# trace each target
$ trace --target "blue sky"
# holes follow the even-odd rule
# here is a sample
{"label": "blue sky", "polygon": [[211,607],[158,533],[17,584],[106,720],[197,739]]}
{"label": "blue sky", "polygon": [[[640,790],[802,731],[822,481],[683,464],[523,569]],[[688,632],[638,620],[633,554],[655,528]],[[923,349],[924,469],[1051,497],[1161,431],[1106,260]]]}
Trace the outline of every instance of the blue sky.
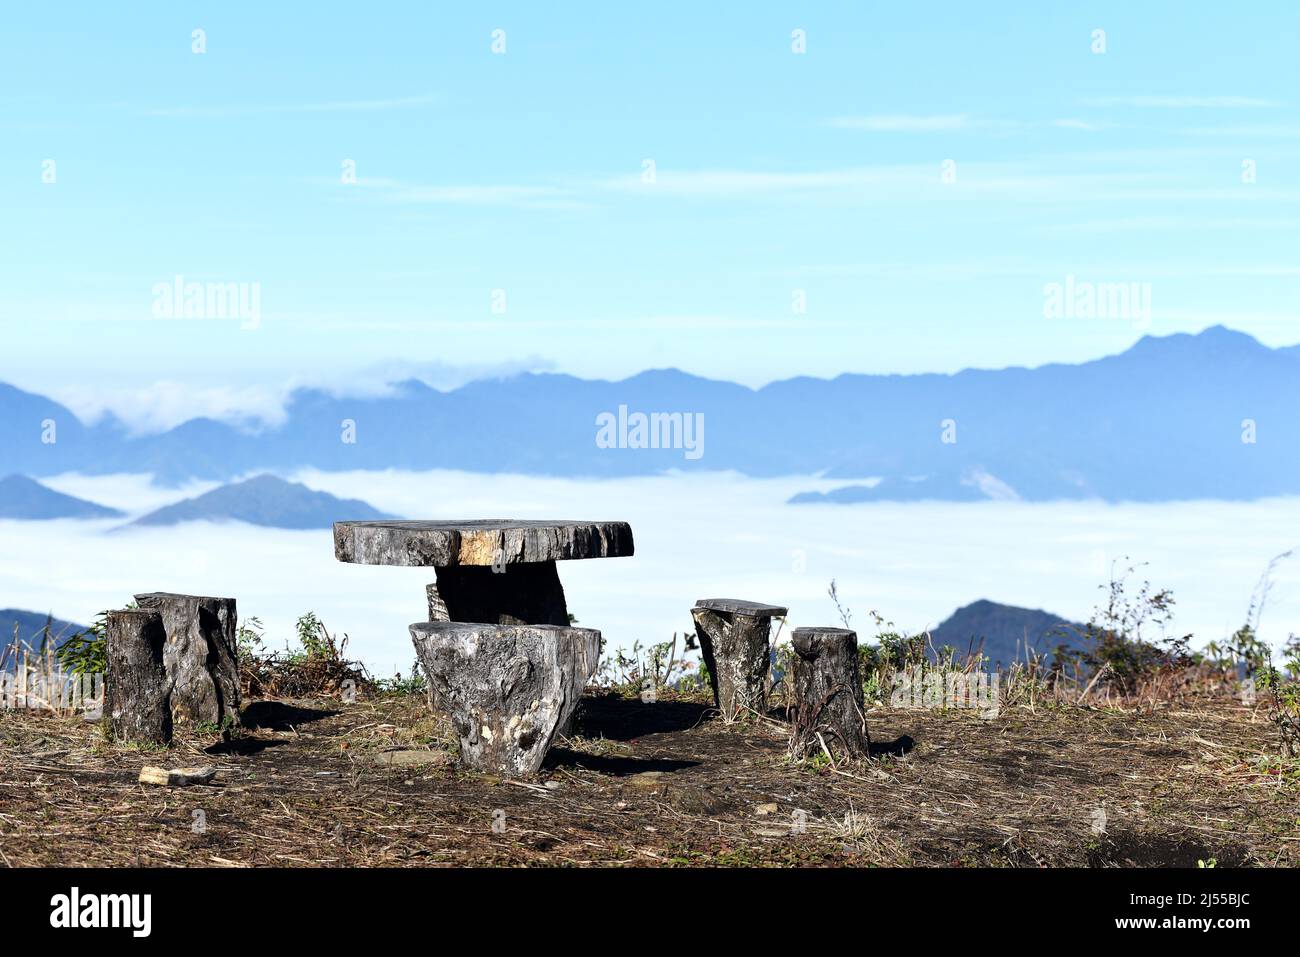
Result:
{"label": "blue sky", "polygon": [[[1228,8],[1181,4],[744,4],[565,5],[315,4],[310,6],[231,3],[33,4],[6,9],[0,35],[0,224],[0,380],[53,394],[86,411],[107,405],[138,419],[265,408],[295,382],[366,389],[388,377],[417,373],[443,385],[486,373],[533,367],[608,379],[663,365],[753,384],[803,374],[930,371],[1081,360],[1121,350],[1140,336],[1229,324],[1274,345],[1300,342],[1300,85],[1293,61],[1300,6],[1267,2]],[[256,330],[224,319],[153,319],[154,285],[180,274],[188,281],[259,283],[261,314]],[[1151,322],[1045,318],[1043,286],[1065,280],[1150,283]],[[806,31],[806,53],[792,52],[792,30]],[[356,183],[342,183],[344,161],[356,161]],[[193,30],[205,31],[206,52],[192,52]],[[505,291],[505,313],[492,312],[494,290]],[[504,30],[505,53],[493,53],[493,30]],[[1096,29],[1105,30],[1105,53],[1092,52]]]}

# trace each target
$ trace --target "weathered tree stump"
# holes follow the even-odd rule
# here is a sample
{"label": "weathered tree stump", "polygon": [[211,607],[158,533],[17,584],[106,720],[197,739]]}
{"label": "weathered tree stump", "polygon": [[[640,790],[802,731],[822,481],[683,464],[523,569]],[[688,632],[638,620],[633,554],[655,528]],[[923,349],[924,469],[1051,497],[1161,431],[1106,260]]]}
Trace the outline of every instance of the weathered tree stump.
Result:
{"label": "weathered tree stump", "polygon": [[506,625],[523,624],[546,624],[567,626],[569,621],[565,595],[554,562],[532,562],[491,566],[455,565],[436,568],[436,583],[427,586],[431,622],[445,620]]}
{"label": "weathered tree stump", "polygon": [[725,721],[733,721],[742,711],[751,709],[762,715],[766,710],[767,679],[770,667],[770,618],[787,615],[787,608],[731,599],[705,599],[697,602],[692,614],[700,641],[702,656],[707,666],[715,700]]}
{"label": "weathered tree stump", "polygon": [[423,622],[409,626],[416,652],[428,678],[435,707],[449,716],[460,740],[462,764],[472,769],[506,775],[536,774],[559,729],[571,719],[585,686],[599,664],[600,631],[551,625],[501,625],[461,622]]}
{"label": "weathered tree stump", "polygon": [[143,744],[167,745],[171,742],[173,726],[169,697],[169,685],[164,662],[166,635],[161,614],[157,610],[133,609],[112,611],[107,614],[105,635],[106,673],[104,711],[108,719],[112,737],[117,740]]}
{"label": "weathered tree stump", "polygon": [[237,615],[235,599],[192,596],[164,593],[148,593],[134,596],[140,608],[155,610],[161,617],[166,637],[163,658],[169,702],[174,724],[212,723],[225,728],[238,726],[240,718],[240,689],[237,656]]}
{"label": "weathered tree stump", "polygon": [[791,682],[792,696],[791,715],[792,723],[791,752],[801,758],[826,748],[835,759],[868,757],[870,746],[859,667],[856,633],[848,629],[829,628],[796,628],[792,634],[793,656]]}

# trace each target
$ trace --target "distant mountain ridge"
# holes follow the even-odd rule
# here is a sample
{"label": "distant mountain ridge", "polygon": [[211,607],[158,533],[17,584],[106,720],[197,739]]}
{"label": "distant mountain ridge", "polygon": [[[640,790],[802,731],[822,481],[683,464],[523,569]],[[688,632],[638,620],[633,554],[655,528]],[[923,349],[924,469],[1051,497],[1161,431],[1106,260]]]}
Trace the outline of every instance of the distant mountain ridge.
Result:
{"label": "distant mountain ridge", "polygon": [[384,520],[392,517],[359,500],[344,499],[269,475],[262,475],[243,481],[223,486],[196,497],[163,507],[140,518],[126,526],[166,526],[192,521],[240,521],[259,526],[292,529],[329,529],[335,521],[354,520]]}
{"label": "distant mountain ridge", "polygon": [[1058,646],[1077,649],[1082,647],[1083,626],[1046,611],[1001,604],[984,598],[958,609],[938,626],[930,630],[931,643],[935,649],[951,646],[961,661],[967,654],[982,653],[991,666],[1006,666],[1044,655],[1050,659]]}
{"label": "distant mountain ridge", "polygon": [[[40,652],[48,622],[50,640],[56,648],[68,639],[85,631],[86,626],[57,619],[43,613],[14,609],[1,609],[0,614],[0,655],[12,647],[16,633],[20,644],[30,652]],[[8,660],[5,670],[12,670],[14,662]]]}
{"label": "distant mountain ridge", "polygon": [[[668,370],[647,371],[616,383],[543,373],[472,383],[443,393],[414,380],[396,384],[383,396],[343,397],[308,388],[291,395],[282,425],[257,431],[209,419],[196,419],[159,434],[133,437],[112,417],[88,427],[52,400],[0,385],[0,454],[9,467],[30,474],[152,472],[159,481],[226,480],[263,469],[284,473],[308,466],[324,470],[435,469],[583,477],[639,476],[670,470],[733,470],[755,477],[816,474],[852,485],[873,477],[887,480],[871,498],[970,498],[965,476],[987,476],[979,498],[996,487],[1024,500],[1083,499],[1158,501],[1202,498],[1251,499],[1300,491],[1300,347],[1268,348],[1249,336],[1217,325],[1200,333],[1144,338],[1123,353],[1080,364],[916,375],[844,375],[828,380],[799,377],[754,389]],[[681,448],[602,448],[596,443],[597,417],[622,406],[634,411],[704,415],[703,455],[690,459]],[[59,422],[58,443],[43,445],[36,426],[45,417]],[[349,426],[356,441],[339,440]]]}
{"label": "distant mountain ridge", "polygon": [[121,517],[124,513],[114,509],[58,492],[31,478],[15,474],[0,479],[0,519],[41,520],[64,518],[108,518]]}

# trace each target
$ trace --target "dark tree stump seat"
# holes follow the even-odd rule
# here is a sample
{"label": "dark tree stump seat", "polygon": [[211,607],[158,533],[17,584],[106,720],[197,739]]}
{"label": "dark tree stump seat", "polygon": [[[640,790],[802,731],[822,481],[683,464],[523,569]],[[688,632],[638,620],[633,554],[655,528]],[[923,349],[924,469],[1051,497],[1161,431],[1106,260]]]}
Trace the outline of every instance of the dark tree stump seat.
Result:
{"label": "dark tree stump seat", "polygon": [[733,721],[746,709],[765,714],[768,673],[770,668],[770,622],[773,617],[784,617],[789,611],[784,607],[737,599],[715,598],[698,600],[692,613],[716,703],[725,721]]}
{"label": "dark tree stump seat", "polygon": [[793,656],[791,682],[793,703],[791,709],[792,727],[791,752],[801,758],[826,748],[834,760],[862,758],[869,756],[870,740],[866,723],[863,690],[859,667],[857,637],[854,631],[841,627],[796,628],[792,635]]}
{"label": "dark tree stump seat", "polygon": [[166,745],[171,744],[173,728],[163,657],[166,643],[166,635],[160,613],[150,609],[111,610],[106,616],[105,637],[106,668],[104,714],[114,740],[139,744]]}

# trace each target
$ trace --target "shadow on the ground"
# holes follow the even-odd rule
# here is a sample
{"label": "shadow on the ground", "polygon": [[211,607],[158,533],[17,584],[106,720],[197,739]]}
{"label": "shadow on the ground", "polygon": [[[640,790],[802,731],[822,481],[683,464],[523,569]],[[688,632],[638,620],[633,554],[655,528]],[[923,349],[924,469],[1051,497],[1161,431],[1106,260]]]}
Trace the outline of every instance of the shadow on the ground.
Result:
{"label": "shadow on the ground", "polygon": [[1245,866],[1248,862],[1248,854],[1244,849],[1221,838],[1211,846],[1203,835],[1193,833],[1181,834],[1144,834],[1124,830],[1106,834],[1088,849],[1088,867],[1152,867],[1194,868],[1210,866],[1235,867]]}
{"label": "shadow on the ground", "polygon": [[204,753],[212,755],[232,755],[245,756],[257,754],[266,749],[283,745],[286,741],[252,738],[238,738],[216,744],[204,749]]}
{"label": "shadow on the ground", "polygon": [[300,725],[323,719],[338,714],[338,710],[330,710],[300,707],[275,701],[258,701],[252,703],[245,708],[241,716],[244,727],[280,731],[289,731]]}
{"label": "shadow on the ground", "polygon": [[915,740],[906,734],[894,740],[887,742],[871,742],[869,752],[871,757],[891,756],[898,757],[903,757],[915,748]]}
{"label": "shadow on the ground", "polygon": [[613,756],[597,756],[561,747],[552,747],[542,767],[549,770],[558,767],[575,767],[615,777],[624,777],[649,772],[672,772],[701,765],[701,761],[666,759],[647,759]]}
{"label": "shadow on the ground", "polygon": [[677,701],[643,702],[638,699],[603,696],[584,699],[576,727],[578,733],[585,737],[600,738],[617,741],[626,741],[654,734],[679,732],[691,729],[702,722],[709,711],[714,710],[702,704]]}

